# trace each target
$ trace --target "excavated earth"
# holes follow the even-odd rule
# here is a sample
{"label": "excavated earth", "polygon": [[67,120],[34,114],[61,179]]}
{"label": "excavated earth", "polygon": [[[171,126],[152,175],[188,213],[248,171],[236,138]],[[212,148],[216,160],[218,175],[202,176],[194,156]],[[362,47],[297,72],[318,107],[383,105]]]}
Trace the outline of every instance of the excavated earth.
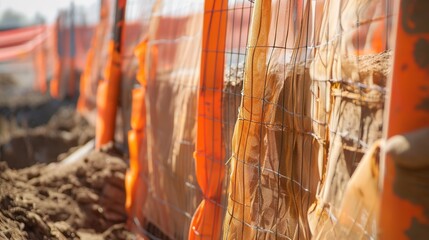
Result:
{"label": "excavated earth", "polygon": [[55,101],[44,96],[23,94],[21,98],[13,96],[17,99],[0,99],[0,239],[89,239],[135,239],[135,236],[126,230],[125,196],[124,177],[127,165],[121,156],[111,150],[93,151],[76,161],[63,161],[68,156],[94,138],[94,129],[81,117],[75,113],[73,101]]}

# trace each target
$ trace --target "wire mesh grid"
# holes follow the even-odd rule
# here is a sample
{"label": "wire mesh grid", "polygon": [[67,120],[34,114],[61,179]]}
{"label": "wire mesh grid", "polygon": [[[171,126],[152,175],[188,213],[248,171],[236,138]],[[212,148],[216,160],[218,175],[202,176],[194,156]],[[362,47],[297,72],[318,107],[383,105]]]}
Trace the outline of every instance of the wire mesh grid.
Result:
{"label": "wire mesh grid", "polygon": [[228,1],[228,8],[222,10],[227,16],[227,26],[225,56],[224,82],[222,94],[222,127],[223,141],[225,149],[225,175],[223,183],[223,195],[221,205],[224,217],[227,213],[228,199],[229,192],[228,188],[230,181],[230,161],[233,153],[232,144],[232,140],[235,126],[241,101],[243,85],[247,42],[248,38],[253,4],[247,1],[242,1],[237,0],[233,1]]}
{"label": "wire mesh grid", "polygon": [[96,106],[96,97],[98,84],[103,75],[103,71],[106,64],[108,43],[111,38],[111,34],[114,18],[114,1],[110,0],[99,0],[99,6],[100,10],[98,23],[94,28],[90,46],[86,57],[86,61],[84,69],[82,73],[80,85],[81,85],[80,94],[79,105],[84,106],[86,110],[93,110]]}
{"label": "wire mesh grid", "polygon": [[[227,8],[215,10],[228,16],[225,50],[201,49],[202,36],[203,2],[156,1],[149,23],[147,59],[146,134],[147,172],[142,172],[142,188],[149,189],[142,211],[143,218],[133,220],[146,235],[154,239],[182,239],[187,237],[190,222],[198,204],[204,199],[219,205],[223,212],[222,238],[227,239],[288,239],[375,238],[375,207],[363,200],[362,196],[354,195],[354,178],[361,176],[356,169],[367,158],[377,170],[377,150],[373,146],[381,136],[383,109],[391,56],[389,38],[391,28],[392,4],[390,0],[365,1],[275,0],[239,1],[228,1]],[[194,162],[197,96],[197,90],[216,93],[218,87],[198,86],[201,53],[217,51],[225,56],[225,68],[221,102],[222,110],[222,146],[226,173],[223,177],[222,199],[219,203],[204,194],[196,181]],[[211,31],[207,37],[220,39],[221,35]],[[218,160],[214,157],[206,160],[214,162]],[[214,123],[220,119],[210,118]]]}
{"label": "wire mesh grid", "polygon": [[[139,88],[137,82],[138,64],[138,60],[135,56],[136,47],[148,31],[149,19],[154,1],[154,0],[141,1],[139,0],[127,0],[125,18],[125,29],[122,41],[123,48],[122,59],[122,68],[120,108],[120,112],[122,120],[122,127],[123,131],[117,131],[123,135],[121,136],[116,136],[116,141],[124,139],[127,139],[128,132],[131,128],[132,95],[133,88],[135,87]],[[128,145],[128,141],[121,141],[126,152],[129,148]]]}
{"label": "wire mesh grid", "polygon": [[134,222],[140,226],[140,230],[146,235],[154,239],[186,239],[191,219],[201,198],[201,191],[195,179],[195,166],[193,158],[195,147],[195,128],[201,45],[202,15],[202,1],[157,1],[153,6],[147,34],[146,68],[147,72],[146,103],[146,144],[145,148],[147,171],[142,173],[142,188],[148,189],[142,210],[143,219],[134,218]]}
{"label": "wire mesh grid", "polygon": [[[390,1],[274,1],[263,0],[256,1],[252,17],[252,24],[248,43],[241,105],[232,140],[231,160],[229,164],[229,175],[228,205],[224,223],[224,239],[309,239],[312,235],[317,238],[347,237],[364,238],[375,237],[373,209],[367,211],[363,206],[355,205],[360,212],[349,215],[350,211],[344,208],[344,201],[347,184],[363,155],[377,139],[381,138],[382,122],[386,79],[390,68],[391,52],[383,52],[389,49],[388,39],[392,10]],[[338,224],[338,219],[349,218]]]}

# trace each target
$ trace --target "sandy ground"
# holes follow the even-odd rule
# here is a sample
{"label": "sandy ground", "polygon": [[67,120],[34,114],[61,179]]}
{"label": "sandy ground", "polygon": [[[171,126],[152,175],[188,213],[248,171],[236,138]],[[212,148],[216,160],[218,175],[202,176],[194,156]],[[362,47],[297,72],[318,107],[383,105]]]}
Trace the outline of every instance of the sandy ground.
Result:
{"label": "sandy ground", "polygon": [[120,155],[111,150],[105,150],[101,152],[93,151],[83,158],[72,163],[63,161],[66,157],[94,138],[94,129],[85,119],[77,115],[74,110],[74,101],[57,101],[30,91],[28,94],[16,94],[0,97],[0,239],[135,239],[134,235],[127,231],[125,226],[126,218],[124,206],[125,199],[124,176],[127,165]]}
{"label": "sandy ground", "polygon": [[[94,130],[83,118],[76,114],[73,107],[69,105],[63,106],[59,105],[56,109],[52,110],[53,106],[47,106],[38,110],[30,109],[33,113],[25,112],[19,113],[18,117],[0,117],[0,161],[6,161],[11,168],[20,168],[32,166],[34,164],[55,162],[64,158],[76,147],[84,144],[94,137]],[[39,125],[48,119],[45,115],[49,115],[49,111],[55,111],[46,124]],[[44,117],[37,118],[33,115],[44,115]]]}
{"label": "sandy ground", "polygon": [[0,238],[5,239],[132,239],[132,235],[126,231],[124,223],[126,219],[124,207],[125,195],[123,178],[127,166],[122,159],[103,152],[92,152],[85,158],[71,164],[62,163],[40,164],[18,170],[10,169],[4,161],[0,163]]}

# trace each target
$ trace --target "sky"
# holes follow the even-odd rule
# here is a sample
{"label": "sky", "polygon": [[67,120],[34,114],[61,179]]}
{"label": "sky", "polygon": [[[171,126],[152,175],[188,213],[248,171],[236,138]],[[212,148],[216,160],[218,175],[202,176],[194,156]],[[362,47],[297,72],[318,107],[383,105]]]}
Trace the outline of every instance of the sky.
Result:
{"label": "sky", "polygon": [[[71,0],[0,0],[0,13],[7,9],[12,9],[22,13],[29,19],[33,18],[37,11],[38,12],[45,16],[45,17],[48,22],[52,22],[55,18],[58,10],[64,8],[70,7]],[[74,0],[76,6],[80,5],[89,8],[97,4],[99,0]]]}
{"label": "sky", "polygon": [[[25,15],[27,19],[32,19],[37,12],[41,13],[49,23],[52,23],[56,18],[58,10],[70,7],[71,1],[74,1],[76,7],[83,6],[87,15],[87,21],[90,23],[94,23],[98,21],[98,13],[97,11],[100,0],[0,0],[0,14],[7,9],[12,9]],[[173,15],[179,15],[199,9],[203,8],[204,0],[177,0],[172,2],[166,1],[161,12],[164,14]],[[141,6],[142,1],[138,0],[128,0],[127,7],[127,14],[135,15],[136,18],[140,13],[139,8],[144,8],[145,5]],[[248,0],[234,0],[229,2],[232,4]],[[181,12],[177,9],[186,10]]]}

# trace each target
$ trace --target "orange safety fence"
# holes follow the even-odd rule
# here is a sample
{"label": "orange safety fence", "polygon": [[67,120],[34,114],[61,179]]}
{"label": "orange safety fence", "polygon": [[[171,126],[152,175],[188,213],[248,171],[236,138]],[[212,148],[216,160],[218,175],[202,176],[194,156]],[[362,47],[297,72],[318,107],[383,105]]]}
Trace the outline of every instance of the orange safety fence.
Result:
{"label": "orange safety fence", "polygon": [[112,1],[104,0],[100,2],[100,17],[99,22],[95,28],[91,41],[91,45],[86,60],[80,80],[80,95],[78,100],[77,109],[78,112],[83,113],[94,109],[96,105],[96,98],[98,83],[101,78],[102,69],[105,63],[105,57],[108,41],[109,31],[112,25],[113,11]]}
{"label": "orange safety fence", "polygon": [[[142,236],[157,239],[244,239],[273,238],[286,239],[375,238],[377,233],[379,166],[379,149],[384,123],[383,119],[387,77],[391,68],[391,44],[389,38],[392,26],[392,2],[381,0],[356,5],[355,1],[259,0],[253,2],[213,1],[187,3],[171,1],[156,1],[149,21],[148,32],[135,50],[139,65],[137,80],[140,85],[132,90],[131,129],[128,133],[130,165],[126,178],[127,198],[126,204],[131,228]],[[425,108],[425,89],[418,98],[419,109]],[[392,95],[399,96],[394,81]],[[411,67],[401,64],[403,73]],[[420,224],[426,224],[427,219],[419,218]],[[414,49],[407,49],[407,54],[411,55]],[[392,97],[391,102],[400,101]],[[252,25],[248,30],[251,17]]]}
{"label": "orange safety fence", "polygon": [[[11,67],[5,67],[2,73],[11,75],[13,79],[18,78],[15,80],[22,82],[33,81],[27,84],[27,88],[31,87],[42,92],[46,91],[47,78],[48,68],[47,64],[48,60],[49,35],[51,34],[51,30],[48,26],[40,25],[41,26],[36,26],[3,31],[0,32],[0,64]],[[19,72],[21,71],[28,71],[32,77],[19,77]],[[15,65],[22,65],[19,71],[13,71]],[[32,65],[25,65],[31,61]]]}
{"label": "orange safety fence", "polygon": [[45,31],[44,26],[32,26],[30,27],[24,27],[10,30],[0,31],[0,48],[2,48],[19,45],[29,41],[33,39],[38,35],[39,35]]}
{"label": "orange safety fence", "polygon": [[[108,45],[110,37],[112,33],[114,13],[114,1],[110,0],[101,0],[100,14],[100,18],[98,23],[95,27],[88,52],[88,55],[85,62],[80,80],[80,93],[77,106],[77,110],[81,113],[88,113],[96,109],[96,96],[98,84],[102,78],[103,70],[106,64]],[[121,99],[121,108],[129,108],[131,95],[128,93],[134,79],[136,65],[133,62],[133,50],[139,39],[142,27],[140,22],[134,20],[129,23],[126,19],[125,26],[126,24],[122,46],[123,44],[123,54],[120,55],[123,62],[122,67],[122,75],[123,79],[121,87],[124,94],[121,94],[121,97],[126,99]]]}
{"label": "orange safety fence", "polygon": [[90,26],[76,26],[74,23],[74,13],[73,8],[69,11],[60,11],[53,28],[51,49],[53,49],[54,69],[50,87],[51,95],[55,98],[74,97],[78,89],[78,81],[80,73],[84,70],[91,37],[94,27]]}
{"label": "orange safety fence", "polygon": [[[27,57],[31,57],[34,62],[35,81],[33,85],[40,91],[45,92],[48,88],[47,83],[52,75],[53,79],[51,88],[53,97],[59,97],[61,91],[65,93],[70,96],[74,94],[74,85],[77,80],[72,80],[74,75],[78,75],[83,68],[83,64],[88,46],[88,41],[92,31],[92,27],[88,26],[76,26],[74,31],[76,41],[74,43],[70,42],[71,34],[69,30],[61,30],[61,39],[58,38],[59,30],[57,24],[53,26],[38,26],[6,31],[1,32],[0,41],[1,46],[0,61],[5,62],[22,61]],[[60,53],[70,52],[62,57],[57,53],[59,46],[57,41],[61,41],[65,38],[70,40],[62,42]],[[59,78],[67,79],[68,84],[61,90]],[[68,75],[64,75],[66,70]],[[74,48],[73,52],[70,48]]]}
{"label": "orange safety fence", "polygon": [[34,63],[34,67],[37,71],[37,75],[35,83],[35,89],[36,89],[43,93],[46,93],[47,89],[47,77],[48,79],[47,72],[47,52],[48,54],[45,43],[40,45],[35,49],[36,53],[35,52],[36,55]]}
{"label": "orange safety fence", "polygon": [[[145,187],[145,181],[144,176],[147,176],[148,170],[147,160],[146,117],[146,104],[145,100],[148,77],[153,78],[153,74],[156,67],[152,68],[152,70],[146,69],[146,61],[147,53],[149,53],[149,57],[155,63],[157,58],[156,48],[152,47],[148,52],[148,41],[147,37],[148,23],[148,17],[150,14],[151,7],[149,3],[146,10],[143,13],[147,19],[136,22],[127,22],[125,31],[126,37],[124,45],[126,46],[125,52],[123,73],[124,81],[122,87],[122,100],[121,108],[123,115],[127,115],[130,110],[130,129],[128,132],[128,144],[130,163],[130,167],[126,174],[125,184],[126,188],[126,208],[131,229],[136,232],[141,232],[139,227],[140,221],[144,220],[143,209],[149,188]],[[133,59],[129,55],[132,48],[134,54],[137,59],[137,66],[134,66]],[[134,88],[131,92],[131,102],[127,101],[129,88]],[[136,40],[140,40],[140,36],[144,39],[133,49]],[[131,104],[131,109],[127,109],[127,104]],[[138,82],[134,85],[134,77]],[[127,119],[124,120],[126,125]],[[135,76],[131,76],[134,72]]]}
{"label": "orange safety fence", "polygon": [[[219,12],[222,18],[212,18],[212,26],[217,27],[220,20],[225,21],[228,14],[228,23],[223,37],[215,35],[207,51],[198,51],[197,44],[202,44],[203,40],[194,37],[198,20],[203,15],[193,15],[186,17],[184,8],[173,3],[168,7],[161,2],[157,2],[150,19],[148,39],[142,42],[136,50],[140,64],[138,79],[145,75],[152,83],[145,89],[133,89],[133,120],[135,111],[142,111],[140,101],[146,101],[146,117],[157,120],[151,123],[146,119],[146,124],[142,130],[133,128],[129,133],[130,169],[127,175],[127,207],[132,228],[144,235],[155,239],[180,238],[188,234],[198,239],[203,236],[207,238],[220,235],[221,222],[225,209],[222,202],[226,187],[223,176],[211,178],[211,169],[198,168],[194,171],[200,171],[200,179],[209,197],[218,194],[211,199],[204,197],[196,182],[193,171],[191,150],[173,151],[169,158],[153,157],[160,154],[165,155],[159,137],[169,133],[170,129],[176,131],[172,136],[174,145],[181,142],[182,150],[193,145],[189,140],[180,140],[180,131],[187,131],[189,135],[193,128],[189,128],[192,118],[189,111],[196,111],[197,106],[196,102],[175,110],[167,106],[176,106],[173,99],[195,96],[177,90],[164,95],[154,95],[155,86],[161,84],[162,89],[177,88],[195,93],[196,85],[186,83],[186,78],[177,78],[176,74],[189,74],[190,69],[197,70],[202,77],[204,69],[211,70],[203,74],[215,84],[216,90],[207,85],[201,87],[200,91],[213,91],[217,97],[213,99],[209,94],[199,100],[215,103],[216,118],[204,117],[204,113],[198,113],[200,120],[199,131],[201,135],[204,129],[202,119],[209,119],[206,124],[208,131],[213,124],[217,124],[216,135],[224,142],[219,150],[225,148],[216,161],[221,171],[226,160],[225,150],[229,148],[232,122],[227,119],[236,119],[240,83],[234,84],[235,80],[229,78],[228,88],[223,85],[225,79],[222,65],[227,62],[222,58],[228,58],[228,65],[238,65],[245,51],[246,36],[239,35],[247,32],[250,14],[250,5],[244,2],[236,3],[231,6],[224,5],[216,11],[208,10],[207,15]],[[207,149],[200,148],[200,153],[209,157],[199,159],[200,165],[213,161],[210,151],[211,146],[219,147],[218,142],[213,146],[213,136],[208,135],[199,143],[207,145]],[[165,114],[170,114],[181,120],[179,125],[188,121],[188,128],[162,126],[165,131],[150,126],[168,123]],[[198,56],[203,61],[202,52],[211,52],[210,61],[216,60],[224,63],[215,65],[211,63],[198,69],[191,60]],[[181,168],[176,170],[167,168],[168,161],[175,161],[174,165]],[[160,6],[166,8],[161,12],[167,16],[159,18]],[[240,58],[230,53],[240,49]],[[157,104],[150,96],[158,98],[163,105]],[[168,79],[169,71],[172,79],[183,81],[176,83]],[[156,208],[166,213],[156,213],[151,210]],[[183,182],[182,177],[185,174],[190,180]],[[186,117],[178,117],[184,114],[182,109],[186,109]],[[202,204],[197,213],[193,212],[197,209],[198,204]],[[202,3],[193,3],[195,9]],[[206,29],[206,35],[215,33]],[[137,154],[134,148],[141,144]],[[195,201],[202,198],[206,204]],[[206,185],[204,174],[209,178]],[[194,43],[190,49],[188,41]],[[215,220],[210,212],[218,216]],[[191,59],[190,50],[195,53]],[[153,109],[151,113],[147,111],[148,107]],[[169,110],[164,112],[159,106]],[[140,81],[141,87],[147,85]],[[146,142],[149,137],[153,143]],[[140,132],[139,139],[134,138]],[[176,195],[182,191],[186,194]],[[194,221],[191,227],[192,214]],[[177,179],[174,183],[169,179]],[[170,189],[178,189],[172,193]],[[218,46],[218,51],[212,50]],[[176,186],[170,188],[167,184]],[[228,125],[227,130],[222,126]],[[167,223],[162,220],[170,219]],[[181,53],[187,49],[186,54]],[[180,167],[179,163],[186,165]],[[188,29],[186,34],[183,29]],[[201,80],[202,85],[206,80]],[[221,111],[227,113],[221,115]]]}
{"label": "orange safety fence", "polygon": [[[388,155],[385,162],[379,160],[383,130],[387,138],[429,126],[429,33],[427,11],[429,4],[422,0],[397,0],[399,16],[393,10],[393,0],[358,1],[352,0],[257,0],[253,1],[201,0],[167,0],[143,1],[151,8],[144,20],[127,22],[126,13],[127,0],[102,0],[100,11],[100,23],[96,26],[73,26],[73,13],[61,12],[55,26],[39,26],[0,32],[0,70],[8,69],[9,64],[32,66],[32,80],[24,83],[43,93],[49,91],[54,98],[74,97],[81,72],[77,110],[82,113],[97,110],[96,149],[116,140],[117,126],[123,124],[124,142],[128,142],[130,166],[125,178],[127,210],[130,228],[142,238],[159,239],[375,239],[407,239],[426,236],[429,223],[427,176],[423,170],[403,170]],[[394,60],[392,65],[392,45],[389,37],[392,31],[392,16],[398,17]],[[393,67],[392,82],[388,83],[388,77]],[[123,114],[122,122],[117,123],[119,113]]]}
{"label": "orange safety fence", "polygon": [[[81,114],[95,109],[96,91],[101,75],[105,61],[102,60],[107,51],[105,46],[107,41],[104,41],[106,35],[108,35],[108,27],[109,25],[107,20],[104,16],[100,19],[100,23],[96,27],[93,37],[91,41],[91,46],[87,53],[86,62],[82,68],[82,73],[80,78],[79,91],[80,95],[78,100],[77,109]],[[121,56],[123,63],[122,73],[129,74],[135,73],[132,71],[128,72],[128,66],[132,66],[132,51],[140,33],[141,24],[137,23],[126,23],[125,32],[124,54]],[[83,58],[77,58],[77,68],[81,69],[78,60]],[[122,77],[128,76],[126,75]]]}
{"label": "orange safety fence", "polygon": [[[119,131],[117,135],[123,134],[121,136],[117,136],[117,140],[123,142],[124,149],[128,149],[128,131],[132,128],[131,125],[132,105],[133,97],[131,93],[138,80],[138,67],[139,63],[137,55],[135,53],[136,49],[144,34],[147,27],[141,22],[134,19],[130,19],[130,14],[127,10],[125,24],[126,25],[125,29],[123,42],[122,67],[122,77],[120,99],[120,109],[119,113],[121,121],[119,125],[123,128]],[[141,3],[140,1],[134,0],[134,2],[127,3],[127,9],[134,7],[133,3]]]}
{"label": "orange safety fence", "polygon": [[[186,239],[188,234],[191,218],[201,199],[201,193],[196,181],[193,154],[195,147],[195,140],[197,100],[201,45],[201,34],[203,14],[202,1],[192,1],[180,4],[181,1],[155,1],[149,16],[149,24],[145,39],[136,50],[140,60],[138,80],[141,86],[133,90],[134,94],[144,92],[143,102],[145,114],[145,125],[141,131],[134,127],[130,132],[130,139],[137,132],[142,132],[141,138],[144,146],[140,148],[141,155],[131,155],[136,142],[129,141],[130,157],[130,162],[139,162],[138,172],[131,167],[128,176],[138,183],[134,191],[128,192],[128,196],[133,195],[138,197],[129,199],[132,206],[128,206],[131,212],[130,222],[140,235],[155,238]],[[135,118],[134,111],[141,111],[141,103],[133,96],[133,118]],[[129,181],[127,189],[131,189],[133,181]],[[146,81],[142,81],[145,75]],[[138,160],[133,156],[138,156]]]}
{"label": "orange safety fence", "polygon": [[54,29],[52,36],[53,53],[54,65],[53,71],[52,78],[50,82],[50,93],[52,97],[56,98],[60,98],[60,89],[61,89],[60,85],[62,69],[62,62],[60,58],[59,49],[60,49],[59,42],[63,41],[59,38],[59,31],[60,23],[59,25],[60,20],[58,16],[56,23],[55,23],[53,27]]}
{"label": "orange safety fence", "polygon": [[[147,175],[147,164],[145,164],[147,160],[145,156],[146,152],[146,139],[145,135],[146,117],[145,97],[146,87],[146,81],[145,60],[147,48],[147,40],[144,40],[136,47],[135,54],[139,62],[139,70],[137,73],[137,79],[140,84],[140,88],[133,89],[132,94],[131,126],[131,129],[128,133],[128,138],[130,162],[130,169],[127,171],[125,183],[127,196],[126,197],[126,204],[125,206],[128,213],[128,217],[131,221],[135,219],[143,219],[143,208],[147,193],[147,188],[141,185],[143,181],[142,176]],[[135,226],[131,222],[130,226]]]}
{"label": "orange safety fence", "polygon": [[108,50],[109,52],[108,61],[105,67],[103,78],[105,79],[98,84],[97,93],[97,99],[96,103],[97,107],[96,139],[96,148],[99,148],[103,145],[113,141],[114,137],[115,125],[118,104],[120,80],[121,78],[121,57],[119,52],[115,48],[115,43],[111,40]]}
{"label": "orange safety fence", "polygon": [[222,130],[222,94],[224,78],[225,52],[226,42],[227,18],[228,14],[222,10],[228,8],[228,2],[225,1],[205,0],[203,27],[203,31],[201,59],[200,78],[197,111],[197,130],[195,160],[196,172],[196,176],[203,195],[203,199],[193,216],[190,227],[188,239],[220,239],[223,210],[221,207],[221,202],[223,182],[225,171],[224,159],[225,153]]}
{"label": "orange safety fence", "polygon": [[115,20],[113,26],[113,34],[108,46],[108,56],[104,71],[103,79],[99,84],[97,91],[97,111],[96,134],[96,148],[98,149],[102,146],[114,140],[114,135],[116,126],[117,110],[119,103],[120,90],[122,75],[121,73],[122,69],[122,45],[124,37],[125,27],[125,16],[126,0],[116,0],[115,11]]}
{"label": "orange safety fence", "polygon": [[[356,194],[355,180],[373,157],[366,154],[376,154],[373,146],[381,136],[385,85],[389,69],[390,52],[388,42],[390,14],[389,1],[374,1],[358,4],[354,1],[312,1],[256,0],[253,6],[251,31],[248,39],[241,104],[232,140],[232,154],[228,166],[230,174],[227,195],[228,202],[223,228],[223,238],[228,239],[256,239],[260,238],[297,239],[372,238],[376,236],[376,211]],[[362,191],[366,194],[377,188],[376,181],[363,182],[368,187]],[[385,25],[381,38],[373,36],[378,22]],[[375,49],[374,38],[386,41],[381,48]],[[351,198],[356,205],[349,204]],[[369,173],[367,167],[362,172]]]}

